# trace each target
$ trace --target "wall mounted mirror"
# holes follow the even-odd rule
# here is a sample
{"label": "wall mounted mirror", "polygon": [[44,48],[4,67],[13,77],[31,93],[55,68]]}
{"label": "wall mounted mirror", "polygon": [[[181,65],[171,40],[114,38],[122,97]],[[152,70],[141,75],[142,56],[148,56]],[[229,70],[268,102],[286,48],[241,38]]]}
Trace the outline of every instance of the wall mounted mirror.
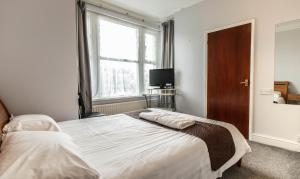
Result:
{"label": "wall mounted mirror", "polygon": [[291,21],[283,23],[276,25],[275,53],[275,67],[274,98],[274,103],[281,104],[287,104],[300,105],[300,20]]}

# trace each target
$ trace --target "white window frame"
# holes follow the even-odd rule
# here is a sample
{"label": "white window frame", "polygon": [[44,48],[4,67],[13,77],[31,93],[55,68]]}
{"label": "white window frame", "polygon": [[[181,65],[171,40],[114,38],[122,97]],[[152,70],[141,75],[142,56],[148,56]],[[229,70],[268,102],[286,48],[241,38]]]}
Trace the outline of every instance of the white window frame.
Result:
{"label": "white window frame", "polygon": [[[99,61],[100,59],[104,60],[124,62],[133,63],[138,63],[138,74],[139,82],[138,80],[139,95],[135,96],[117,97],[106,98],[100,97],[99,90],[100,92],[100,84],[96,85],[96,95],[92,97],[93,102],[111,103],[111,102],[123,100],[126,101],[141,99],[142,95],[146,89],[144,89],[144,64],[150,64],[154,65],[158,68],[160,67],[161,55],[160,57],[161,47],[161,37],[160,30],[155,30],[142,25],[139,25],[118,19],[110,17],[90,11],[89,10],[91,20],[91,24],[92,32],[92,38],[97,40],[92,41],[95,43],[92,46],[94,54],[89,54],[93,56],[94,61],[91,64],[91,68],[94,68],[94,74],[93,74],[98,84],[100,82],[99,76],[100,70],[100,65]],[[138,30],[138,60],[136,61],[131,60],[127,59],[122,59],[102,57],[99,54],[99,45],[98,47],[100,37],[99,36],[99,28],[98,19],[99,17],[108,21],[129,27],[134,28]],[[156,36],[157,42],[156,58],[156,62],[146,61],[145,56],[145,35],[148,33]]]}

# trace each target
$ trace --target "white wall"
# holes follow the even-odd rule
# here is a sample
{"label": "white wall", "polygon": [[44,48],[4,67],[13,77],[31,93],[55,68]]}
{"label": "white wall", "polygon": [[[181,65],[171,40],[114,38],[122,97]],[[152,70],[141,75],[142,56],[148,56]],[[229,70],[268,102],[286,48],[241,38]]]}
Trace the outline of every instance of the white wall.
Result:
{"label": "white wall", "polygon": [[300,29],[294,29],[292,30],[291,30],[276,32],[276,41],[275,50],[275,80],[278,81],[288,81],[290,82],[289,87],[289,92],[292,93],[299,94],[300,92]]}
{"label": "white wall", "polygon": [[300,145],[296,143],[297,139],[297,135],[300,135],[300,106],[282,105],[278,105],[272,104],[272,95],[260,95],[259,91],[263,88],[273,89],[274,75],[274,56],[275,24],[300,18],[300,0],[210,0],[206,0],[194,6],[183,10],[174,15],[175,21],[175,65],[177,77],[177,84],[182,94],[177,99],[177,106],[178,110],[184,112],[200,116],[204,114],[204,81],[205,77],[204,66],[204,33],[209,30],[246,20],[256,18],[255,43],[255,68],[254,91],[254,117],[253,128],[255,135],[252,136],[255,140],[271,144],[300,151]]}
{"label": "white wall", "polygon": [[64,120],[68,120],[77,118],[77,67],[76,44],[76,29],[75,0],[0,0],[0,96],[7,105],[10,111],[16,115],[27,113],[42,113],[47,114],[59,121]]}

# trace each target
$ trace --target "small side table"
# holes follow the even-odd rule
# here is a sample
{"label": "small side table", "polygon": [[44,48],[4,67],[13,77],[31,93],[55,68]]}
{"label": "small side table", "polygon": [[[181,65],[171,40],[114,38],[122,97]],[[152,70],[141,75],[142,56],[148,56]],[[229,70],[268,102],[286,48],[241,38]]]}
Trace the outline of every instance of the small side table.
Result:
{"label": "small side table", "polygon": [[147,108],[151,108],[152,98],[156,96],[159,98],[159,107],[166,107],[172,109],[172,111],[176,111],[176,103],[175,99],[176,93],[176,89],[172,88],[161,89],[159,88],[150,88],[152,89],[148,89],[148,93],[144,94],[145,100],[146,100]]}

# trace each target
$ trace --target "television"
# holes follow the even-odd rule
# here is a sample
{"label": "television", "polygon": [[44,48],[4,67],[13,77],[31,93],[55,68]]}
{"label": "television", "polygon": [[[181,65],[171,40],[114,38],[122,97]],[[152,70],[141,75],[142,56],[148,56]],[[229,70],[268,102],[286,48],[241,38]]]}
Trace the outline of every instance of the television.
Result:
{"label": "television", "polygon": [[171,69],[156,69],[150,70],[149,79],[150,77],[149,82],[150,82],[149,86],[158,86],[162,89],[166,87],[166,86],[170,86],[174,87],[174,70],[173,68]]}

